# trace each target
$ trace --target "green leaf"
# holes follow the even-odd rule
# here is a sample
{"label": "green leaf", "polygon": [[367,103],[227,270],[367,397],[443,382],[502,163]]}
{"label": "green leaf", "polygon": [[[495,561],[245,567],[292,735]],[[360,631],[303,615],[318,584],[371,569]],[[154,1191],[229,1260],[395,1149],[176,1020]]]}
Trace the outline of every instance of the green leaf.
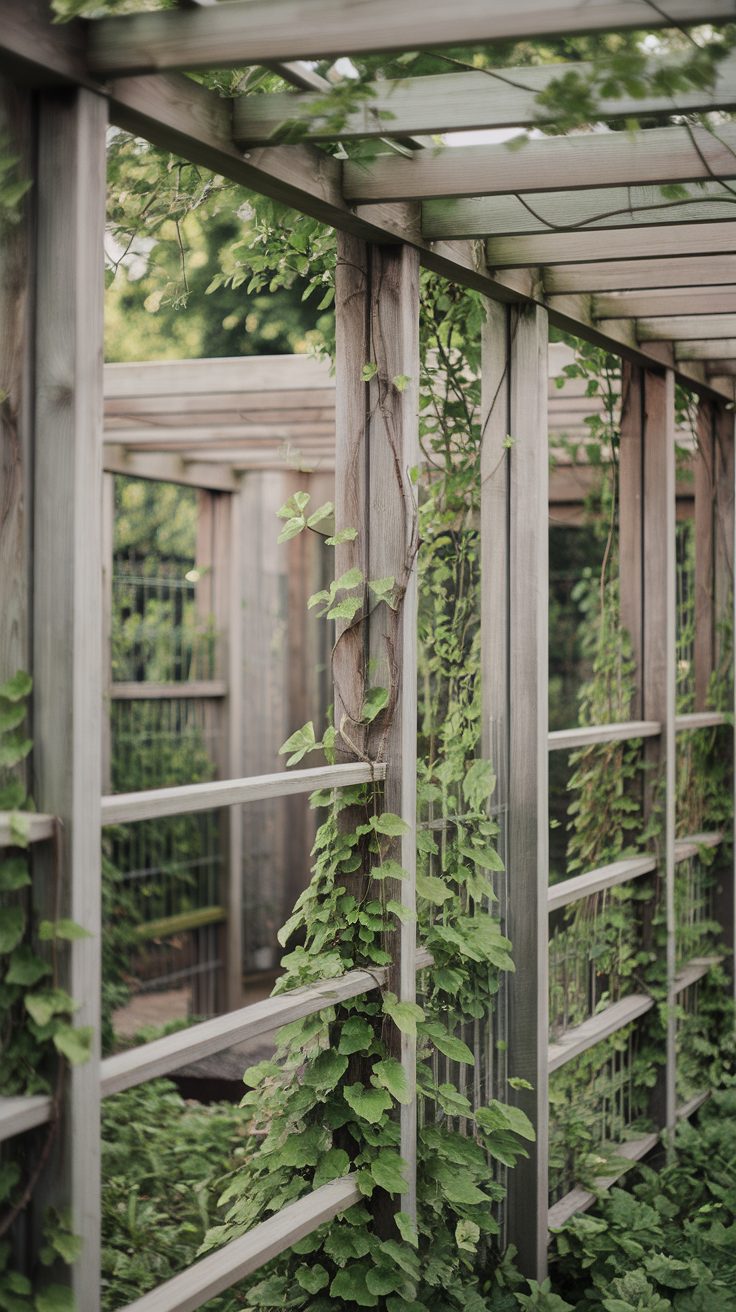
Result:
{"label": "green leaf", "polygon": [[399,1002],[395,995],[389,992],[384,995],[383,1002],[383,1011],[389,1015],[401,1032],[414,1037],[417,1032],[417,1023],[424,1019],[424,1013],[421,1007],[410,1001]]}
{"label": "green leaf", "polygon": [[455,1238],[458,1248],[474,1253],[476,1252],[479,1239],[480,1239],[480,1228],[472,1220],[462,1219],[458,1221],[455,1230]]}
{"label": "green leaf", "polygon": [[20,670],[8,680],[0,686],[0,697],[12,702],[16,702],[28,697],[32,690],[33,682],[31,676],[24,671]]}
{"label": "green leaf", "polygon": [[377,597],[379,601],[384,601],[394,609],[395,579],[392,575],[384,578],[368,581],[368,587],[373,594]]}
{"label": "green leaf", "polygon": [[527,1140],[534,1141],[536,1137],[535,1130],[526,1114],[519,1108],[504,1104],[494,1099],[476,1112],[476,1120],[482,1129],[488,1132],[492,1132],[498,1129],[509,1130]]}
{"label": "green leaf", "polygon": [[498,853],[492,847],[473,847],[468,845],[458,844],[458,851],[464,856],[487,870],[498,872],[504,872],[505,866]]}
{"label": "green leaf", "polygon": [[396,374],[391,381],[398,392],[403,393],[411,380],[410,376],[403,374]]}
{"label": "green leaf", "polygon": [[533,1085],[527,1080],[521,1077],[510,1077],[507,1082],[512,1089],[517,1090],[533,1090]]}
{"label": "green leaf", "polygon": [[76,922],[66,918],[62,918],[54,922],[43,920],[39,926],[39,940],[44,941],[50,941],[56,938],[68,941],[76,941],[94,936]]}
{"label": "green leaf", "polygon": [[51,973],[51,966],[35,954],[30,947],[21,944],[15,949],[10,959],[10,966],[5,978],[6,983],[26,986],[33,985],[40,979]]}
{"label": "green leaf", "polygon": [[474,1056],[468,1045],[458,1038],[450,1034],[440,1022],[428,1022],[421,1025],[421,1034],[431,1039],[437,1049],[451,1060],[470,1065],[474,1064]]}
{"label": "green leaf", "polygon": [[390,899],[387,903],[385,908],[387,913],[396,915],[400,922],[405,924],[409,924],[416,921],[416,914],[412,909],[405,906],[394,899]]}
{"label": "green leaf", "polygon": [[280,532],[277,539],[277,544],[282,544],[300,534],[306,527],[306,520],[302,517],[293,517],[287,521],[284,527]]}
{"label": "green leaf", "polygon": [[351,621],[362,607],[363,603],[361,597],[348,597],[336,603],[327,611],[327,619],[342,619]]}
{"label": "green leaf", "polygon": [[75,1003],[68,993],[61,989],[47,989],[25,995],[24,1004],[29,1014],[37,1025],[44,1026],[56,1015],[71,1015],[75,1009]]}
{"label": "green leaf", "polygon": [[306,1070],[304,1076],[304,1085],[323,1091],[331,1091],[337,1084],[348,1067],[348,1057],[331,1050],[321,1052]]}
{"label": "green leaf", "polygon": [[355,528],[350,527],[341,530],[333,536],[325,539],[325,544],[332,547],[337,546],[349,541],[353,541],[357,539],[358,533]]}
{"label": "green leaf", "polygon": [[32,748],[32,740],[24,738],[19,729],[5,734],[0,740],[0,767],[6,768],[16,765],[28,755]]}
{"label": "green leaf", "polygon": [[346,1021],[341,1030],[338,1048],[338,1053],[350,1055],[356,1052],[367,1052],[373,1039],[373,1031],[370,1025],[363,1017],[353,1016]]}
{"label": "green leaf", "polygon": [[0,954],[10,953],[20,941],[25,930],[26,919],[24,909],[19,906],[11,906],[3,909],[0,919]]}
{"label": "green leaf", "polygon": [[392,1105],[391,1097],[385,1089],[379,1088],[367,1088],[357,1081],[354,1085],[344,1087],[343,1094],[345,1100],[354,1112],[362,1119],[376,1125],[383,1117],[384,1113],[390,1109]]}
{"label": "green leaf", "polygon": [[371,1082],[385,1088],[400,1103],[409,1104],[412,1098],[412,1094],[407,1074],[400,1061],[394,1058],[388,1058],[374,1064],[371,1078]]}
{"label": "green leaf", "polygon": [[369,382],[374,378],[378,371],[378,366],[374,363],[367,363],[362,366],[361,373],[361,380],[364,382]]}
{"label": "green leaf", "polygon": [[406,1189],[407,1185],[404,1173],[407,1165],[395,1150],[381,1150],[370,1166],[371,1175],[378,1186],[390,1193],[400,1194]]}
{"label": "green leaf", "polygon": [[347,1173],[350,1167],[350,1160],[346,1151],[339,1148],[331,1148],[321,1156],[315,1171],[313,1182],[315,1188],[334,1179],[340,1178]]}
{"label": "green leaf", "polygon": [[6,701],[0,697],[0,733],[4,733],[17,727],[23,720],[27,713],[26,707],[22,702],[16,703]]}
{"label": "green leaf", "polygon": [[82,1065],[89,1059],[94,1031],[90,1026],[76,1028],[64,1025],[59,1028],[53,1035],[53,1041],[57,1051],[67,1059],[72,1066]]}
{"label": "green leaf", "polygon": [[415,1223],[407,1213],[402,1212],[398,1212],[394,1218],[397,1227],[403,1241],[418,1248],[418,1236]]}
{"label": "green leaf", "polygon": [[410,872],[403,867],[400,863],[393,859],[386,859],[377,867],[373,867],[370,872],[371,878],[378,879],[389,879],[387,878],[402,880],[411,878]]}
{"label": "green leaf", "polygon": [[279,754],[292,753],[287,762],[287,766],[291,766],[301,761],[308,752],[315,750],[318,745],[316,739],[313,722],[310,721],[292,734],[282,745],[279,750]]}
{"label": "green leaf", "polygon": [[488,1204],[490,1200],[462,1171],[452,1171],[448,1170],[442,1172],[442,1178],[438,1181],[443,1194],[448,1202],[460,1205]]}
{"label": "green leaf", "polygon": [[419,896],[435,905],[440,905],[453,896],[453,891],[441,878],[418,873],[416,879],[416,889]]}
{"label": "green leaf", "polygon": [[352,567],[336,580],[333,586],[335,592],[343,590],[349,590],[359,586],[364,582],[364,576],[362,570],[358,567]]}
{"label": "green leaf", "polygon": [[0,862],[0,892],[11,892],[23,887],[30,885],[31,881],[26,857],[13,857]]}
{"label": "green leaf", "polygon": [[377,816],[370,817],[370,825],[379,834],[393,837],[397,837],[405,834],[410,831],[410,826],[399,816],[389,812],[385,812]]}
{"label": "green leaf", "polygon": [[381,711],[387,706],[389,699],[389,693],[388,689],[380,687],[375,687],[368,690],[365,696],[361,714],[361,720],[367,723],[372,723]]}
{"label": "green leaf", "polygon": [[68,1287],[54,1284],[48,1286],[36,1295],[35,1300],[36,1312],[76,1312],[76,1303],[72,1290]]}
{"label": "green leaf", "polygon": [[298,1284],[310,1294],[315,1294],[328,1285],[330,1277],[325,1267],[318,1263],[313,1265],[300,1265],[294,1273]]}
{"label": "green leaf", "polygon": [[302,491],[296,491],[276,512],[277,517],[287,520],[293,517],[302,516],[311,498],[309,493]]}
{"label": "green leaf", "polygon": [[306,522],[309,528],[313,528],[320,523],[334,515],[334,507],[333,503],[328,501],[321,506],[309,516]]}

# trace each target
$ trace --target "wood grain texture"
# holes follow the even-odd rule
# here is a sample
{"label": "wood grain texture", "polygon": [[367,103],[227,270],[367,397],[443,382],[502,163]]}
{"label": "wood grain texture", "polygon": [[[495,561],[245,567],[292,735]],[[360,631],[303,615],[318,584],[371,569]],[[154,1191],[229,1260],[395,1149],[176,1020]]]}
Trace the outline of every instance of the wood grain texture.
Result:
{"label": "wood grain texture", "polygon": [[[710,681],[714,669],[716,617],[714,572],[715,558],[715,429],[713,409],[710,402],[700,400],[696,417],[697,449],[694,456],[694,522],[695,544],[694,579],[694,674],[695,708],[701,718],[707,707]],[[676,717],[675,725],[676,731],[682,730],[681,717]],[[699,722],[689,717],[692,727]]]}
{"label": "wood grain texture", "polygon": [[705,287],[727,285],[736,286],[736,256],[725,254],[702,258],[692,255],[682,258],[667,256],[642,261],[624,258],[606,262],[583,264],[574,263],[542,270],[544,286],[549,296],[566,293],[624,293],[630,301],[636,291],[651,290],[655,296],[671,289],[675,295],[689,288],[695,295]]}
{"label": "wood grain texture", "polygon": [[[491,531],[490,543],[482,548],[484,562],[489,566],[486,636],[490,625],[499,624],[487,663],[503,643],[508,649],[497,674],[487,673],[485,683],[490,702],[491,740],[502,740],[502,756],[494,765],[499,776],[497,803],[508,811],[502,841],[509,872],[507,933],[513,944],[517,970],[509,979],[508,1046],[509,1076],[526,1079],[533,1088],[512,1095],[531,1118],[538,1135],[527,1156],[509,1175],[508,1237],[517,1247],[524,1274],[541,1279],[546,1268],[548,1142],[547,1071],[548,992],[547,973],[548,912],[547,781],[548,752],[547,631],[548,580],[547,319],[542,310],[509,311],[509,322],[493,312],[486,322],[483,343],[483,429],[489,448],[484,457],[489,499],[482,525]],[[498,557],[489,563],[489,551]]]}
{"label": "wood grain texture", "polygon": [[623,260],[648,260],[663,257],[702,257],[711,255],[726,256],[733,254],[734,233],[732,223],[724,222],[713,224],[690,223],[661,227],[652,219],[648,226],[637,227],[627,232],[610,230],[602,242],[599,232],[587,230],[539,233],[533,235],[491,236],[486,245],[488,265],[493,270],[509,267],[590,263],[598,265]]}
{"label": "wood grain texture", "polygon": [[[349,113],[340,127],[340,140],[408,133],[436,134],[485,128],[534,126],[545,121],[545,108],[536,98],[553,81],[571,73],[584,78],[593,66],[584,63],[526,66],[420,76],[397,80],[387,79],[369,83],[367,100]],[[234,138],[244,146],[269,142],[284,124],[298,122],[306,127],[308,140],[332,141],[336,132],[324,112],[324,87],[315,92],[241,96],[234,101]],[[736,59],[731,55],[718,64],[715,87],[678,92],[675,98],[649,95],[636,99],[621,97],[602,100],[599,105],[601,119],[673,114],[673,102],[683,111],[736,106]]]}
{"label": "wood grain texture", "polygon": [[[102,422],[103,258],[107,108],[105,100],[87,91],[63,90],[41,96],[37,190],[38,203],[34,557],[34,792],[39,809],[57,814],[61,821],[61,912],[83,926],[91,935],[68,945],[66,986],[79,1005],[74,1024],[93,1027],[91,1060],[70,1070],[56,1163],[51,1174],[59,1206],[71,1205],[72,1225],[84,1242],[71,1276],[79,1307],[96,1307],[99,1295],[100,1197],[99,1053],[101,968],[100,857],[101,731],[102,474],[99,436]],[[50,864],[41,875],[48,900],[52,884]]]}
{"label": "wood grain texture", "polygon": [[550,886],[548,894],[548,911],[553,911],[604,890],[623,884],[653,871],[657,867],[654,856],[646,856],[628,858],[599,867]]}
{"label": "wood grain texture", "polygon": [[30,1096],[0,1096],[0,1142],[21,1134],[46,1123],[51,1115],[51,1098],[45,1095],[34,1095]]}
{"label": "wood grain texture", "polygon": [[549,750],[567,750],[599,743],[656,737],[661,733],[661,725],[659,721],[640,720],[607,725],[583,726],[565,730],[552,731],[548,736]]}
{"label": "wood grain texture", "polygon": [[[624,1167],[596,1181],[597,1188],[595,1193],[577,1186],[549,1209],[549,1226],[551,1231],[557,1230],[575,1215],[587,1210],[596,1202],[598,1195],[608,1189],[617,1182],[628,1168]],[[628,1159],[632,1164],[642,1159],[660,1143],[659,1133],[653,1132],[616,1145],[616,1156]]]}
{"label": "wood grain texture", "polygon": [[312,0],[307,7],[302,0],[251,0],[247,3],[231,3],[223,10],[212,8],[104,19],[91,26],[88,59],[96,73],[151,72],[166,68],[193,68],[323,58],[330,56],[425,48],[443,44],[462,45],[614,29],[658,27],[681,23],[729,22],[735,15],[733,0],[669,0],[666,17],[643,0],[590,0],[583,6],[574,0],[550,5],[546,0],[518,0],[512,10],[489,9],[486,0],[459,0],[451,9],[427,8],[415,0],[398,7],[390,0]]}
{"label": "wood grain texture", "polygon": [[632,994],[606,1007],[579,1025],[561,1035],[548,1049],[548,1069],[551,1074],[568,1062],[633,1022],[654,1007],[654,999],[648,995]]}

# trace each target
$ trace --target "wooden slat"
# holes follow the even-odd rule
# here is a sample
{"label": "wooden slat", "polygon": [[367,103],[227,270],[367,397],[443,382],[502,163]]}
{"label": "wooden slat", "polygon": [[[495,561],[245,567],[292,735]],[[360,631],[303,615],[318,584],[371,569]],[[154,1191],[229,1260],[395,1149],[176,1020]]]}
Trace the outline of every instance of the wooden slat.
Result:
{"label": "wooden slat", "polygon": [[16,841],[14,833],[14,824],[22,826],[24,836],[28,842],[33,843],[44,841],[53,837],[57,821],[53,815],[26,812],[20,813],[0,812],[0,848],[14,845]]}
{"label": "wooden slat", "polygon": [[699,290],[676,288],[655,289],[633,292],[615,292],[608,295],[595,295],[593,299],[593,314],[596,319],[623,318],[688,316],[736,314],[736,284],[716,287],[705,287]]}
{"label": "wooden slat", "polygon": [[[386,968],[359,970],[303,988],[280,993],[259,1002],[105,1059],[101,1065],[101,1096],[108,1096],[173,1071],[185,1062],[191,1063],[250,1039],[273,1033],[285,1024],[331,1007],[385,985],[387,978]],[[425,950],[419,950],[416,959],[417,970],[432,964],[431,955]]]}
{"label": "wooden slat", "polygon": [[8,1139],[44,1124],[50,1119],[52,1105],[51,1098],[45,1095],[33,1095],[29,1096],[16,1096],[0,1097],[0,1141]]}
{"label": "wooden slat", "polygon": [[[702,360],[718,362],[729,360],[736,360],[736,341],[732,338],[699,337],[686,340],[676,341],[674,348],[675,358],[677,362]],[[606,321],[606,326],[612,321]]]}
{"label": "wooden slat", "polygon": [[676,732],[682,732],[724,725],[726,721],[725,712],[705,711],[677,715],[675,719],[675,728]]}
{"label": "wooden slat", "polygon": [[699,1093],[693,1096],[684,1103],[678,1106],[676,1115],[678,1121],[686,1120],[693,1116],[704,1104],[711,1097],[711,1091],[707,1090]]}
{"label": "wooden slat", "polygon": [[126,1306],[121,1312],[191,1312],[261,1267],[302,1238],[362,1200],[363,1196],[351,1175],[324,1185],[283,1208],[244,1235],[205,1257],[157,1288]]}
{"label": "wooden slat", "polygon": [[[596,294],[624,293],[631,301],[637,291],[652,290],[655,295],[672,288],[678,294],[684,287],[702,291],[705,287],[727,285],[736,286],[736,256],[711,254],[706,259],[693,256],[682,258],[666,257],[649,259],[645,261],[623,258],[600,263],[579,264],[572,263],[559,267],[544,268],[542,276],[545,290],[551,298],[557,294],[588,292]],[[601,303],[597,297],[596,306]]]}
{"label": "wooden slat", "polygon": [[565,730],[552,731],[548,736],[549,750],[568,750],[579,747],[585,747],[600,743],[655,737],[661,733],[661,725],[658,721],[639,720],[607,725],[583,726]]}
{"label": "wooden slat", "polygon": [[647,855],[621,860],[583,873],[579,875],[550,886],[548,894],[548,909],[550,913],[581,899],[638,878],[656,869],[656,857]]}
{"label": "wooden slat", "polygon": [[736,337],[736,314],[703,315],[679,315],[637,319],[636,324],[637,337],[641,341],[669,341],[718,339]]}
{"label": "wooden slat", "polygon": [[228,913],[223,906],[210,906],[180,913],[136,925],[134,931],[138,938],[146,941],[165,938],[215,924],[220,924],[226,920]]}
{"label": "wooden slat", "polygon": [[[130,452],[120,445],[103,447],[103,466],[106,473],[116,473],[131,477],[170,482],[187,486],[209,488],[213,490],[236,491],[240,482],[240,475],[234,472],[230,460],[226,466],[219,466],[213,463],[204,464],[184,460],[178,453],[163,453]],[[240,453],[231,453],[236,456]]]}
{"label": "wooden slat", "polygon": [[273,445],[281,441],[305,442],[315,438],[331,437],[334,430],[334,418],[330,417],[327,421],[318,423],[286,422],[268,426],[243,422],[231,424],[158,424],[152,427],[106,428],[103,437],[105,444],[118,444],[134,450],[175,448],[179,450],[205,448],[209,445],[217,445],[224,450],[230,442],[236,451],[240,446]]}
{"label": "wooden slat", "polygon": [[[387,132],[436,134],[485,128],[533,126],[544,122],[548,112],[536,99],[552,82],[569,74],[584,78],[592,71],[592,66],[583,62],[491,69],[369,82],[367,100],[348,113],[338,132],[341,140],[382,137]],[[245,95],[234,100],[234,137],[242,145],[266,144],[285,122],[303,124],[308,140],[331,141],[335,136],[334,124],[325,113],[323,87],[316,92]],[[736,59],[732,54],[718,64],[714,87],[678,91],[675,96],[656,96],[601,98],[596,107],[601,119],[662,115],[736,106]],[[658,66],[654,60],[642,79],[655,74]]]}
{"label": "wooden slat", "polygon": [[494,41],[512,41],[571,33],[729,21],[734,17],[732,0],[669,0],[666,12],[639,0],[591,0],[582,7],[573,0],[549,6],[546,0],[518,0],[512,10],[489,9],[486,0],[458,0],[452,9],[428,8],[417,0],[409,0],[399,8],[390,0],[311,0],[307,9],[301,0],[251,0],[247,3],[169,13],[151,13],[97,21],[91,27],[88,58],[93,71],[105,75],[135,72],[154,72],[166,68],[202,68],[249,63],[267,63],[396,50],[412,50],[445,44],[464,45]]}
{"label": "wooden slat", "polygon": [[550,1074],[568,1062],[627,1026],[653,1008],[655,999],[643,994],[634,994],[608,1006],[581,1024],[566,1032],[548,1047],[548,1066]]}
{"label": "wooden slat", "polygon": [[540,233],[534,235],[496,236],[489,238],[486,249],[489,267],[493,270],[507,267],[550,266],[574,262],[576,266],[589,262],[596,264],[621,260],[647,260],[665,257],[731,255],[734,247],[734,224],[726,222],[714,224],[691,223],[661,227],[652,219],[649,226],[636,228],[628,232],[609,231],[602,242],[599,232],[588,230]]}
{"label": "wooden slat", "polygon": [[66,946],[62,982],[78,1005],[74,1025],[92,1027],[90,1060],[69,1070],[59,1141],[62,1149],[53,1175],[53,1202],[71,1209],[73,1227],[82,1239],[81,1253],[70,1273],[78,1307],[96,1307],[99,1296],[100,1226],[100,1176],[99,1054],[101,977],[100,836],[101,748],[102,479],[101,458],[104,263],[106,100],[90,92],[71,89],[42,95],[37,183],[38,219],[35,314],[36,318],[34,590],[34,794],[40,809],[59,816],[61,888],[55,901],[52,855],[39,849],[36,866],[39,910],[73,919],[90,934]]}
{"label": "wooden slat", "polygon": [[[483,561],[491,566],[483,588],[487,593],[484,637],[491,642],[485,657],[484,691],[487,695],[491,745],[498,782],[494,802],[502,815],[501,848],[512,877],[508,883],[507,934],[515,946],[516,971],[508,980],[508,1075],[528,1081],[531,1088],[509,1094],[531,1118],[538,1138],[509,1177],[508,1238],[516,1245],[522,1270],[530,1277],[542,1279],[546,1266],[548,1174],[547,1040],[548,1020],[547,940],[548,824],[547,820],[548,732],[547,650],[548,492],[547,405],[547,319],[543,311],[505,312],[490,306],[483,336],[484,497],[482,505]],[[513,446],[506,445],[507,434],[513,434]]]}
{"label": "wooden slat", "polygon": [[[435,198],[496,196],[505,194],[559,192],[562,179],[567,190],[576,192],[571,201],[582,204],[580,219],[587,213],[585,191],[595,188],[605,188],[605,210],[614,208],[607,198],[613,186],[646,187],[647,205],[658,199],[647,190],[651,185],[703,181],[733,174],[736,124],[722,124],[716,134],[701,126],[653,128],[639,133],[580,133],[526,142],[522,150],[510,150],[507,144],[452,146],[419,152],[409,161],[388,153],[379,155],[369,162],[346,160],[343,166],[343,191],[352,202],[374,203],[389,200],[428,200]],[[634,191],[631,207],[638,206]],[[541,211],[547,213],[547,197]]]}
{"label": "wooden slat", "polygon": [[726,834],[722,831],[703,832],[676,839],[674,845],[674,861],[678,863],[697,856],[702,848],[711,848],[719,846],[724,840]]}
{"label": "wooden slat", "polygon": [[[701,716],[708,713],[710,687],[715,665],[716,614],[714,569],[715,565],[716,499],[715,481],[716,437],[715,418],[711,401],[698,399],[695,421],[697,447],[693,460],[694,504],[693,529],[695,540],[693,623],[694,710]],[[681,717],[676,717],[676,731],[681,728]]]}
{"label": "wooden slat", "polygon": [[290,391],[333,390],[329,366],[307,355],[286,354],[278,355],[105,364],[104,391],[106,404],[114,400],[139,403],[143,398],[178,398],[199,396],[204,393],[220,395],[234,393],[247,397],[250,392],[258,394]]}
{"label": "wooden slat", "polygon": [[[574,1216],[589,1209],[597,1200],[599,1193],[604,1192],[619,1180],[627,1168],[623,1167],[597,1181],[597,1188],[595,1193],[578,1186],[566,1195],[549,1209],[549,1231],[556,1231]],[[616,1156],[628,1159],[632,1164],[642,1159],[659,1144],[660,1138],[659,1133],[651,1133],[614,1146]]]}
{"label": "wooden slat", "polygon": [[102,797],[102,824],[108,825],[212,809],[272,798],[310,792],[315,789],[343,787],[385,778],[385,765],[359,763],[319,767],[310,769],[286,771],[236,780],[224,780]]}
{"label": "wooden slat", "polygon": [[705,977],[713,967],[723,962],[723,956],[713,955],[707,957],[695,958],[679,969],[674,977],[672,992],[675,997]]}
{"label": "wooden slat", "polygon": [[[721,223],[734,219],[734,198],[718,182],[700,183],[695,197],[687,200],[665,201],[658,186],[606,187],[584,191],[566,191],[548,192],[543,195],[480,197],[445,200],[427,200],[422,203],[422,233],[425,238],[476,238],[500,235],[545,235],[551,232],[575,231],[587,233],[621,229],[633,231],[656,225],[666,228],[681,225]],[[599,258],[602,244],[598,238]]]}
{"label": "wooden slat", "polygon": [[161,683],[134,681],[113,683],[110,687],[110,696],[112,700],[121,700],[130,701],[178,699],[182,698],[219,699],[227,696],[228,686],[224,680],[195,680],[186,682]]}

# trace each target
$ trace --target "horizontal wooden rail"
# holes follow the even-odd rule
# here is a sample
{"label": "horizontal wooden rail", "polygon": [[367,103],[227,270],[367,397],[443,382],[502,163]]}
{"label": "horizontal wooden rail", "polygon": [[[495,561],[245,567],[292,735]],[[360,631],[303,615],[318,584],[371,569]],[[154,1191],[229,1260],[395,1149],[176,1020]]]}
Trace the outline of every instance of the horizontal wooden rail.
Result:
{"label": "horizontal wooden rail", "polygon": [[[550,1231],[556,1231],[575,1215],[588,1209],[597,1199],[599,1193],[609,1189],[629,1167],[622,1165],[619,1169],[598,1181],[596,1193],[589,1191],[579,1186],[572,1190],[549,1209],[548,1222]],[[615,1146],[616,1155],[632,1163],[640,1160],[659,1144],[660,1137],[659,1133],[653,1132]]]}
{"label": "horizontal wooden rail", "polygon": [[386,766],[381,763],[374,765],[358,762],[345,764],[282,772],[233,780],[224,780],[102,797],[101,811],[102,825],[108,825],[201,811],[309,792],[321,788],[343,787],[385,779]]}
{"label": "horizontal wooden rail", "polygon": [[135,928],[135,934],[141,939],[147,941],[171,936],[222,922],[228,919],[226,908],[219,906],[208,906],[139,924]]}
{"label": "horizontal wooden rail", "polygon": [[620,1030],[653,1008],[654,1000],[646,994],[633,994],[605,1008],[578,1026],[565,1032],[556,1042],[548,1046],[548,1069],[550,1074],[571,1060]]}
{"label": "horizontal wooden rail", "polygon": [[31,1095],[27,1096],[18,1096],[0,1097],[0,1141],[4,1140],[23,1133],[47,1122],[51,1113],[51,1097],[44,1095]]}
{"label": "horizontal wooden rail", "polygon": [[324,1224],[363,1199],[354,1178],[350,1175],[324,1185],[290,1204],[245,1234],[205,1257],[176,1276],[124,1308],[120,1312],[191,1312],[254,1272],[270,1260]]}
{"label": "horizontal wooden rail", "polygon": [[[383,986],[389,976],[386,967],[368,971],[359,969],[314,985],[285,992],[106,1059],[101,1062],[101,1096],[108,1096],[170,1072],[185,1062],[191,1063],[249,1039],[273,1032],[286,1024]],[[417,953],[417,970],[432,964],[431,954],[420,949]]]}
{"label": "horizontal wooden rail", "polygon": [[229,690],[225,681],[217,680],[197,680],[186,682],[157,683],[153,682],[121,681],[110,685],[109,693],[111,700],[119,701],[161,700],[187,698],[224,698]]}
{"label": "horizontal wooden rail", "polygon": [[548,739],[549,750],[564,750],[617,741],[623,741],[658,736],[661,732],[661,723],[654,721],[633,721],[604,725],[584,726],[550,732]]}
{"label": "horizontal wooden rail", "polygon": [[679,715],[675,719],[675,728],[677,732],[681,732],[721,726],[727,723],[725,712],[706,711]]}
{"label": "horizontal wooden rail", "polygon": [[710,1090],[699,1092],[677,1108],[676,1115],[678,1120],[684,1120],[688,1119],[698,1111],[710,1097]]}
{"label": "horizontal wooden rail", "polygon": [[12,826],[17,822],[28,829],[25,836],[30,843],[46,840],[53,837],[57,821],[54,815],[23,812],[0,812],[0,848],[17,845],[17,838]]}
{"label": "horizontal wooden rail", "polygon": [[710,831],[691,835],[675,840],[674,860],[678,863],[699,855],[701,849],[717,847],[724,841],[724,831]]}
{"label": "horizontal wooden rail", "polygon": [[706,976],[713,967],[721,963],[724,959],[722,955],[713,955],[708,957],[694,958],[678,971],[673,984],[673,995],[677,996]]}
{"label": "horizontal wooden rail", "polygon": [[548,894],[548,910],[551,912],[584,898],[635,879],[656,869],[656,859],[652,854],[625,859],[588,871],[549,887]]}

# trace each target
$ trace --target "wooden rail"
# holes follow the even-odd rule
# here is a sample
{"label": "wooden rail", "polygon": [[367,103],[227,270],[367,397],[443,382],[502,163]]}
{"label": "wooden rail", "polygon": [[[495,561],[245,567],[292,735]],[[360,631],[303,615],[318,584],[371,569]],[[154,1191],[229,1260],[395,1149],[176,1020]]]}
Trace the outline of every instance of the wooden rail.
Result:
{"label": "wooden rail", "polygon": [[[183,1063],[196,1061],[249,1039],[273,1032],[285,1024],[384,986],[389,973],[385,967],[370,971],[361,969],[300,989],[284,992],[236,1011],[206,1021],[179,1032],[105,1059],[101,1064],[101,1087],[103,1096],[108,1096],[170,1072]],[[425,949],[417,952],[417,970],[430,965],[433,959]]]}
{"label": "wooden rail", "polygon": [[[573,1216],[589,1209],[597,1199],[598,1195],[612,1186],[629,1167],[622,1165],[617,1169],[598,1181],[596,1191],[592,1192],[579,1186],[572,1190],[556,1203],[550,1207],[548,1219],[550,1231],[558,1230]],[[616,1155],[632,1164],[640,1160],[656,1147],[660,1141],[660,1135],[657,1131],[614,1146]]]}
{"label": "wooden rail", "polygon": [[722,955],[713,955],[708,957],[694,958],[678,971],[673,982],[672,992],[675,997],[705,977],[713,967],[721,963],[724,959]]}
{"label": "wooden rail", "polygon": [[656,721],[634,721],[606,725],[584,726],[550,732],[548,739],[549,750],[564,750],[617,741],[626,741],[658,736],[661,732],[661,724]]}
{"label": "wooden rail", "polygon": [[255,801],[311,792],[316,789],[344,787],[385,779],[386,767],[381,763],[374,765],[358,763],[319,767],[310,769],[287,771],[235,780],[224,780],[102,797],[102,825],[109,825],[195,812],[248,803]]}
{"label": "wooden rail", "polygon": [[577,1026],[567,1031],[548,1047],[548,1069],[550,1074],[565,1064],[634,1021],[653,1008],[655,999],[643,994],[633,994],[605,1008]]}
{"label": "wooden rail", "polygon": [[47,1122],[51,1113],[51,1097],[44,1095],[0,1097],[0,1141],[16,1136]]}
{"label": "wooden rail", "polygon": [[17,845],[17,827],[21,827],[24,836],[29,843],[34,843],[43,841],[53,837],[57,822],[53,815],[28,812],[0,812],[0,848]]}
{"label": "wooden rail", "polygon": [[675,717],[675,728],[677,732],[682,732],[725,725],[728,721],[725,713],[714,711],[706,711],[679,715]]}
{"label": "wooden rail", "polygon": [[724,841],[725,835],[723,831],[708,831],[687,836],[676,840],[674,846],[674,854],[675,864],[699,855],[701,849],[717,847]]}
{"label": "wooden rail", "polygon": [[186,682],[161,683],[138,681],[123,681],[111,684],[109,691],[110,698],[115,701],[161,700],[187,698],[224,698],[228,693],[227,683],[223,680],[197,680]]}
{"label": "wooden rail", "polygon": [[655,870],[657,864],[655,856],[645,854],[641,856],[625,859],[588,871],[549,887],[548,898],[548,910],[551,912],[581,899],[640,877]]}
{"label": "wooden rail", "polygon": [[205,1257],[184,1271],[124,1308],[120,1312],[191,1312],[261,1267],[267,1262],[322,1225],[362,1200],[362,1195],[352,1175],[326,1184],[288,1205],[244,1235]]}

